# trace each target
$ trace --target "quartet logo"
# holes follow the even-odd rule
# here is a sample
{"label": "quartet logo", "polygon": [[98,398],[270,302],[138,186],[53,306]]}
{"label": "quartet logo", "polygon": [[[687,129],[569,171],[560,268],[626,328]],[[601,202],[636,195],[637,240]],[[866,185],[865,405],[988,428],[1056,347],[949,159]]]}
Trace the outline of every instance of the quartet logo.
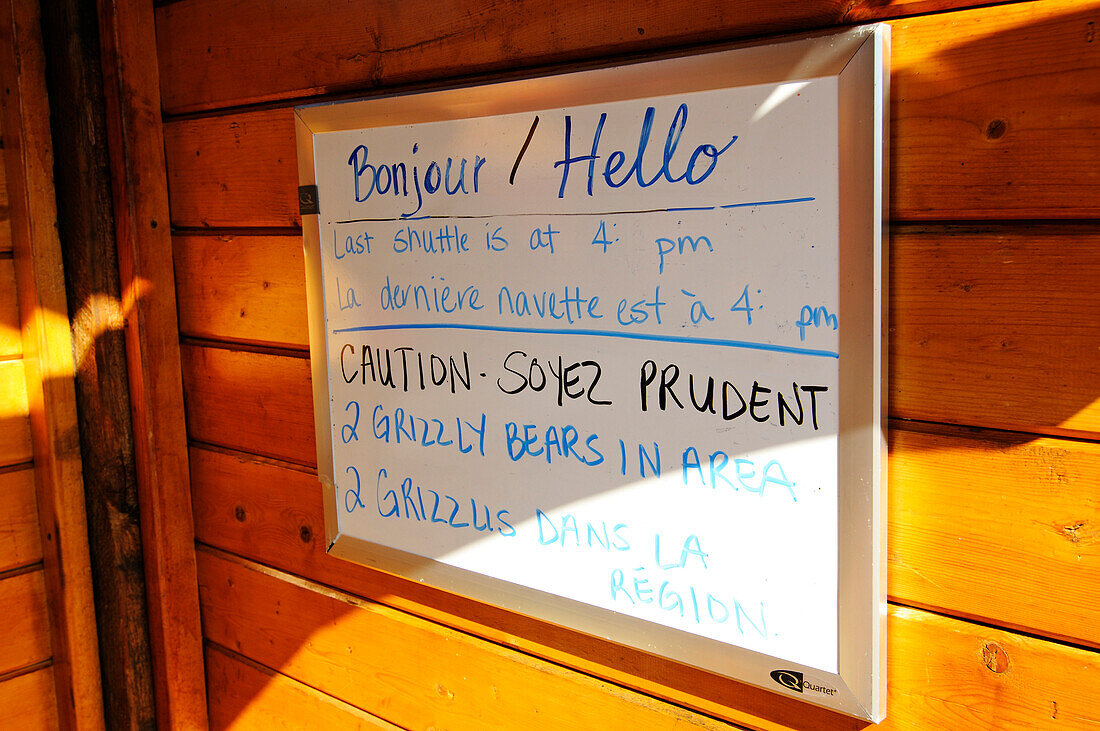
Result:
{"label": "quartet logo", "polygon": [[803,672],[797,671],[780,669],[771,672],[770,677],[778,684],[788,689],[799,693],[803,693],[809,691],[831,696],[837,693],[836,689],[805,680]]}

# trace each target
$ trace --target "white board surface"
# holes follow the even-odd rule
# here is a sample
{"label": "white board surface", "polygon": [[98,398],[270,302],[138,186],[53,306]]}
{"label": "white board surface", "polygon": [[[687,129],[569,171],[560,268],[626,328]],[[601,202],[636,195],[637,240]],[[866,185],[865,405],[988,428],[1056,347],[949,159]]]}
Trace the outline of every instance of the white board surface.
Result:
{"label": "white board surface", "polygon": [[[306,222],[307,254],[311,255],[313,342],[321,471],[331,482],[329,531],[339,553],[769,687],[787,693],[791,684],[761,671],[815,672],[832,683],[811,700],[859,715],[874,715],[835,681],[843,676],[842,626],[844,490],[861,490],[872,503],[882,497],[874,475],[853,484],[842,468],[846,400],[876,405],[880,382],[859,383],[860,394],[849,393],[841,370],[852,359],[870,360],[865,373],[880,367],[879,317],[847,309],[853,288],[874,303],[879,281],[846,281],[844,246],[843,93],[839,72],[740,85],[698,82],[677,93],[673,73],[656,66],[660,92],[578,93],[586,74],[557,77],[546,91],[522,97],[534,82],[299,110],[304,183],[315,183],[320,214]],[[870,455],[881,439],[869,431],[857,448]],[[849,328],[866,343],[855,350],[843,340]],[[860,256],[876,257],[875,231]],[[881,216],[881,200],[859,202]],[[867,585],[864,604],[882,587]]]}

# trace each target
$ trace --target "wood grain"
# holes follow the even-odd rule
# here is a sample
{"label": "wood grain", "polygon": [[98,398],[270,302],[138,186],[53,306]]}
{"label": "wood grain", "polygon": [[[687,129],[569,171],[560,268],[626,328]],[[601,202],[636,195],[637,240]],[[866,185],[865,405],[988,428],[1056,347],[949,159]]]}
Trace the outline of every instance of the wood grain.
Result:
{"label": "wood grain", "polygon": [[1031,2],[901,20],[892,23],[891,154],[891,206],[894,218],[914,219],[1051,218],[1096,217],[1100,180],[1092,171],[1100,160],[1100,102],[1094,93],[1099,68],[1091,29],[1100,18],[1100,3],[1095,0],[1058,0],[1054,2]]}
{"label": "wood grain", "polygon": [[75,387],[91,567],[94,586],[105,723],[113,731],[141,731],[156,725],[152,662],[149,634],[127,362],[123,324],[128,314],[120,284],[107,138],[102,64],[88,62],[99,57],[98,20],[79,0],[56,0],[42,6],[43,44],[52,51],[46,57],[54,154],[59,163],[54,169],[59,233],[76,360]]}
{"label": "wood grain", "polygon": [[378,730],[399,731],[397,727],[322,692],[215,645],[208,645],[205,655],[206,670],[210,692],[210,729],[226,729],[345,729],[352,731]]}
{"label": "wood grain", "polygon": [[[598,718],[609,728],[661,728],[678,724],[715,728],[723,726],[712,720],[376,604],[371,603],[232,557],[200,553],[200,573],[204,590],[204,626],[208,638],[324,692],[336,692],[357,707],[376,710],[388,720],[402,726],[452,725],[456,726],[511,727],[528,724],[584,727],[587,719]],[[889,715],[881,728],[1086,728],[1100,721],[1094,700],[1100,689],[1100,666],[1095,652],[1014,634],[908,608],[892,606],[888,628],[891,649]],[[800,704],[775,694],[740,686],[735,690],[740,699],[725,710],[725,718],[757,728],[859,728],[863,724]],[[771,705],[760,717],[745,709],[753,696],[770,697]],[[721,683],[698,674],[698,684]]]}
{"label": "wood grain", "polygon": [[107,0],[98,6],[104,84],[121,290],[133,299],[133,309],[126,321],[125,334],[140,509],[157,724],[160,729],[203,728],[208,724],[190,499],[178,331],[169,228],[168,199],[160,108],[160,93],[152,3],[142,0]]}
{"label": "wood grain", "polygon": [[890,249],[890,412],[893,416],[1051,434],[1077,435],[1094,438],[1100,431],[1100,333],[1091,313],[1100,311],[1100,232],[1093,226],[1026,226],[1010,227],[898,227]]}
{"label": "wood grain", "polygon": [[42,560],[42,550],[35,493],[33,468],[25,468],[12,471],[0,472],[0,572],[30,565]]}
{"label": "wood grain", "polygon": [[53,182],[53,154],[38,3],[27,0],[6,0],[0,4],[0,81],[4,87],[3,108],[4,159],[9,196],[14,260],[21,313],[27,399],[31,425],[39,519],[42,526],[43,561],[50,616],[50,632],[59,720],[63,728],[104,729],[99,662],[73,382],[73,348],[68,324]]}
{"label": "wood grain", "polygon": [[890,652],[887,672],[889,680],[888,717],[879,729],[1090,729],[1100,722],[1100,711],[1094,702],[1100,692],[1100,656],[1095,652],[1002,631],[904,607],[891,607],[888,629]]}
{"label": "wood grain", "polygon": [[0,360],[17,357],[22,353],[22,348],[18,305],[13,261],[0,258]]}
{"label": "wood grain", "polygon": [[773,2],[764,7],[741,0],[699,3],[689,12],[670,0],[640,4],[616,0],[595,5],[577,0],[501,2],[406,3],[398,9],[368,4],[353,4],[318,12],[314,2],[285,3],[275,7],[256,0],[237,4],[230,14],[218,0],[193,0],[158,8],[158,53],[164,74],[164,106],[168,113],[374,87],[423,79],[433,79],[675,45],[830,25],[840,22],[845,4],[831,0]]}
{"label": "wood grain", "polygon": [[187,426],[191,439],[307,465],[317,465],[313,421],[312,384],[308,360],[303,358],[185,345],[181,349],[184,381],[186,385]]}
{"label": "wood grain", "polygon": [[[1100,179],[1091,172],[1100,164],[1097,99],[1091,93],[1097,75],[1094,47],[1088,40],[1088,23],[1099,21],[1100,0],[1047,0],[894,21],[891,121],[891,215],[896,220],[941,220],[1075,218],[1095,217],[1100,211]],[[295,191],[298,183],[291,107],[174,120],[164,127],[174,225],[183,227],[299,226]]]}
{"label": "wood grain", "polygon": [[56,698],[54,694],[53,667],[47,667],[36,671],[0,682],[0,727],[15,729],[34,729],[38,731],[52,731],[59,728],[59,723]]}
{"label": "wood grain", "polygon": [[164,103],[167,114],[375,87],[555,63],[576,62],[608,55],[660,50],[666,48],[853,23],[976,5],[972,0],[910,0],[885,4],[871,0],[843,3],[833,1],[752,3],[745,0],[697,2],[688,10],[672,0],[636,4],[621,0],[590,4],[578,0],[503,2],[404,3],[399,9],[361,4],[327,8],[316,13],[316,3],[305,1],[272,6],[256,0],[236,4],[229,14],[220,0],[191,0],[164,4],[157,12],[158,52],[164,78]]}
{"label": "wood grain", "polygon": [[31,438],[24,363],[20,360],[0,362],[0,394],[4,394],[0,406],[0,466],[5,466],[31,461],[33,453]]}
{"label": "wood grain", "polygon": [[173,226],[194,228],[227,227],[300,227],[297,199],[298,177],[292,107],[273,109],[218,116],[167,121],[164,126],[164,140],[170,196],[171,221]]}
{"label": "wood grain", "polygon": [[46,601],[46,589],[42,569],[0,579],[0,605],[5,617],[5,640],[0,645],[0,676],[47,660],[51,655],[50,624]]}
{"label": "wood grain", "polygon": [[1094,487],[1100,480],[1100,444],[951,429],[925,432],[893,429],[890,434],[889,540],[889,593],[899,601],[1100,648],[1100,610],[1094,599],[1100,592],[1100,497]]}
{"label": "wood grain", "polygon": [[595,718],[607,729],[728,728],[725,724],[590,677],[377,604],[367,602],[255,565],[202,552],[198,553],[203,600],[203,627],[208,639],[384,719],[406,729],[435,727],[509,729],[530,725],[585,729]]}
{"label": "wood grain", "polygon": [[309,348],[305,306],[305,287],[302,242],[300,235],[272,236],[177,236],[173,240],[180,333],[187,336],[222,340],[259,342],[280,347]]}
{"label": "wood grain", "polygon": [[[918,1],[756,6],[705,3],[687,12],[662,0],[639,7],[613,0],[599,9],[579,3],[406,3],[399,8],[335,7],[242,0],[228,13],[222,0],[181,0],[156,9],[165,110],[203,113],[173,119],[164,127],[173,224],[185,228],[257,228],[253,236],[185,231],[173,240],[181,332],[191,340],[182,347],[196,536],[212,549],[199,550],[213,723],[272,726],[280,716],[336,698],[406,727],[490,725],[590,725],[592,717],[633,728],[718,722],[680,710],[678,705],[755,728],[859,728],[861,724],[654,657],[327,557],[319,486],[313,473],[312,393],[307,359],[291,100],[431,84],[472,74],[529,72],[537,67],[778,31],[948,10],[961,4]],[[891,250],[890,495],[889,588],[895,602],[889,622],[889,716],[884,728],[1092,728],[1098,724],[1100,655],[1083,647],[1100,648],[1100,507],[1094,487],[1100,477],[1100,331],[1093,321],[1100,299],[1100,232],[1094,224],[944,226],[912,223],[896,227]],[[1100,12],[1097,0],[1045,0],[894,20],[890,211],[896,221],[1095,218],[1100,211],[1097,61],[1091,32]],[[908,423],[907,419],[1010,430],[998,432]]]}

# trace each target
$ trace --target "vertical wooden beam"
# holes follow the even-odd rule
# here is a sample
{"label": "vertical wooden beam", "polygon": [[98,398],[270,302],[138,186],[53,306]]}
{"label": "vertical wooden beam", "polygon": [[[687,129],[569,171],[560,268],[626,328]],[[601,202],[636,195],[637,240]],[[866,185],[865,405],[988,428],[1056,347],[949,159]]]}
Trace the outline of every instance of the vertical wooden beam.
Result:
{"label": "vertical wooden beam", "polygon": [[54,181],[58,206],[58,227],[76,358],[76,396],[106,724],[113,731],[148,729],[155,725],[155,708],[134,451],[125,342],[121,326],[127,314],[122,304],[115,235],[96,6],[81,0],[52,0],[41,4],[44,46],[51,49],[45,60],[54,153],[58,162]]}
{"label": "vertical wooden beam", "polygon": [[66,729],[104,729],[97,643],[73,382],[73,353],[68,321],[60,247],[56,229],[56,207],[53,182],[53,158],[38,5],[37,0],[1,0],[0,5],[0,79],[2,86],[4,145],[23,348],[50,621],[59,722]]}
{"label": "vertical wooden beam", "polygon": [[151,0],[99,0],[99,17],[119,263],[124,304],[130,308],[125,327],[138,482],[158,727],[163,728],[204,728],[208,724],[192,511],[173,268],[153,8]]}

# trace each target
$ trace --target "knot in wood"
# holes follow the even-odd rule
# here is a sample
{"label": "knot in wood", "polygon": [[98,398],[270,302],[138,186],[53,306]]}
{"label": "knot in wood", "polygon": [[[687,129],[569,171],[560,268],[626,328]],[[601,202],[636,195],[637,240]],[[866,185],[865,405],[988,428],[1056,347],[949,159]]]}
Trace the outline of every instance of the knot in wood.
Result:
{"label": "knot in wood", "polygon": [[1000,674],[1006,672],[1009,668],[1009,657],[1003,648],[998,644],[994,642],[987,642],[982,649],[982,654],[983,662],[990,671]]}

